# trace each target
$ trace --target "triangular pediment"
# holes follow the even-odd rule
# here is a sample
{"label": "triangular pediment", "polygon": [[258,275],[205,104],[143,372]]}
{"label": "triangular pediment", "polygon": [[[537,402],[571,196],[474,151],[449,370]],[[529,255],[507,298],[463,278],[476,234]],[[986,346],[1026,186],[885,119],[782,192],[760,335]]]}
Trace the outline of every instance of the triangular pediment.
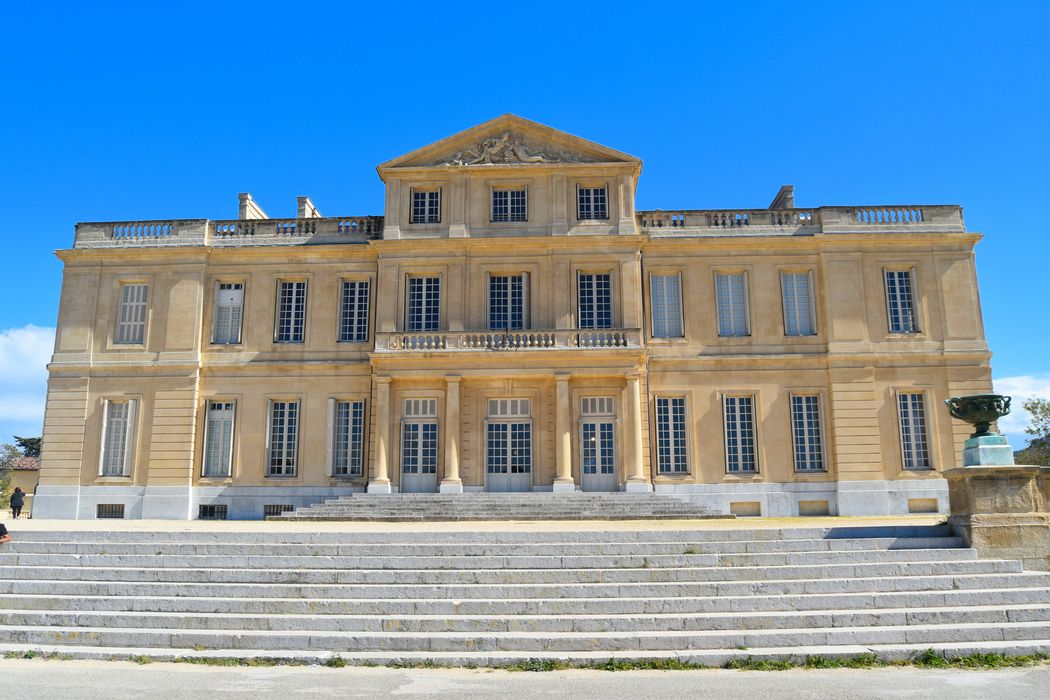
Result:
{"label": "triangular pediment", "polygon": [[506,114],[377,166],[380,173],[396,168],[457,167],[474,168],[552,164],[624,163],[640,169],[641,161],[635,157],[511,114]]}

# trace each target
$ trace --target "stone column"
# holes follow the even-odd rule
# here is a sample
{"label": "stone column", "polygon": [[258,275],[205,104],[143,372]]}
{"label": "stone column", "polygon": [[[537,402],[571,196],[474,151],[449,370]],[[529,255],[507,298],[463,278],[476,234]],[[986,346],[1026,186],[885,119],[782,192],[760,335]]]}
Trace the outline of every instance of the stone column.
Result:
{"label": "stone column", "polygon": [[627,458],[626,467],[627,477],[625,485],[625,491],[632,492],[648,492],[652,490],[652,484],[645,476],[643,468],[643,444],[641,386],[641,376],[638,372],[626,375],[627,402],[629,415],[627,422],[628,429],[627,440]]}
{"label": "stone column", "polygon": [[572,449],[571,445],[572,413],[569,388],[570,374],[556,374],[555,378],[556,386],[556,478],[553,485],[553,492],[575,492],[575,485],[572,475]]}
{"label": "stone column", "polygon": [[367,488],[367,493],[391,493],[392,489],[388,471],[390,428],[390,390],[391,378],[384,376],[375,377],[376,387],[376,398],[374,407],[376,432],[375,441],[375,473]]}
{"label": "stone column", "polygon": [[461,376],[446,376],[447,382],[445,412],[445,450],[444,461],[445,475],[439,487],[439,493],[463,493],[463,487],[459,471],[460,464],[459,457],[459,445],[461,428],[460,423],[460,388]]}

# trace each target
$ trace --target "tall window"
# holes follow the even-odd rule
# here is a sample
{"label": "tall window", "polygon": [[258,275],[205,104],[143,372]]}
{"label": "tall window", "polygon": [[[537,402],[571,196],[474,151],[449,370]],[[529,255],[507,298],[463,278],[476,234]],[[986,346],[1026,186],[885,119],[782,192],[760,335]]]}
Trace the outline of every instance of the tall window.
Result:
{"label": "tall window", "polygon": [[898,412],[904,468],[910,470],[926,470],[931,468],[928,446],[924,393],[898,393]]}
{"label": "tall window", "polygon": [[719,336],[746,336],[750,334],[747,294],[747,278],[745,273],[716,274],[716,300],[719,332]]}
{"label": "tall window", "polygon": [[492,190],[492,202],[491,221],[496,222],[527,222],[527,190],[523,189],[513,190]]}
{"label": "tall window", "polygon": [[817,472],[825,470],[823,452],[819,396],[813,395],[792,395],[790,398],[795,470],[799,472]]}
{"label": "tall window", "polygon": [[148,296],[148,284],[132,284],[120,285],[120,297],[118,307],[115,343],[120,344],[144,344],[145,332]]}
{"label": "tall window", "polygon": [[296,472],[300,405],[299,401],[270,401],[269,450],[267,476],[294,476]]}
{"label": "tall window", "polygon": [[440,299],[440,277],[408,277],[408,283],[406,325],[408,331],[434,331],[439,329]]}
{"label": "tall window", "polygon": [[235,404],[231,401],[208,401],[204,443],[204,454],[202,472],[203,477],[227,477],[231,475],[235,409]]}
{"label": "tall window", "polygon": [[243,283],[220,283],[216,292],[213,317],[212,344],[240,344],[243,312]]}
{"label": "tall window", "polygon": [[802,336],[815,335],[815,329],[814,308],[810,273],[792,273],[782,272],[781,277],[785,327],[785,336]]}
{"label": "tall window", "polygon": [[275,342],[286,343],[304,343],[307,285],[306,281],[282,281],[278,282],[277,315],[275,333]]}
{"label": "tall window", "polygon": [[368,338],[369,290],[370,285],[368,280],[343,280],[342,284],[340,306],[340,320],[339,341],[344,342],[365,342]]}
{"label": "tall window", "polygon": [[753,473],[757,471],[755,447],[755,428],[753,408],[753,396],[723,396],[727,473]]}
{"label": "tall window", "polygon": [[440,190],[413,190],[412,197],[411,224],[427,224],[440,222],[440,204],[441,194]]}
{"label": "tall window", "polygon": [[350,477],[361,476],[363,472],[364,401],[334,401],[334,433],[333,437],[332,470],[333,476],[346,476]]}
{"label": "tall window", "polygon": [[681,278],[680,273],[670,275],[651,275],[650,280],[650,289],[653,337],[659,338],[683,336],[682,321],[682,301]]}
{"label": "tall window", "polygon": [[606,187],[578,187],[578,220],[603,220],[608,218],[607,191]]}
{"label": "tall window", "polygon": [[890,333],[915,333],[919,331],[915,311],[913,281],[911,270],[885,270],[885,278],[889,324]]}
{"label": "tall window", "polygon": [[657,451],[658,472],[662,474],[680,474],[688,472],[688,464],[684,397],[658,397],[654,400],[656,405]]}
{"label": "tall window", "polygon": [[518,275],[490,275],[489,280],[489,330],[519,330],[527,328],[528,286],[528,275],[523,273]]}
{"label": "tall window", "polygon": [[106,400],[103,406],[102,440],[99,472],[101,476],[129,476],[129,457],[131,452],[135,407],[135,400]]}
{"label": "tall window", "polygon": [[612,328],[612,301],[611,274],[578,273],[578,295],[579,329],[589,329]]}

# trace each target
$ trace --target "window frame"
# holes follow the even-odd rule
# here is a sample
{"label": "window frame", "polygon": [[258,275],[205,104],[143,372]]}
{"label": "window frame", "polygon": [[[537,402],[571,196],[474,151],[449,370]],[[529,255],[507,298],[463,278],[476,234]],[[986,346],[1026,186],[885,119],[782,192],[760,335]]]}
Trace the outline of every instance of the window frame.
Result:
{"label": "window frame", "polygon": [[[790,391],[789,396],[789,421],[792,449],[794,474],[824,474],[829,473],[825,435],[825,416],[823,396],[819,391]],[[800,468],[799,463],[798,440],[799,436],[796,432],[795,399],[815,399],[817,415],[816,425],[818,448],[817,454],[820,465],[820,469]],[[805,425],[805,437],[807,448],[810,442],[808,421]]]}
{"label": "window frame", "polygon": [[[103,479],[127,479],[132,477],[134,462],[134,452],[140,400],[135,397],[103,397],[102,402],[102,414],[100,418],[100,432],[97,477]],[[107,458],[110,452],[106,444],[110,442],[108,432],[112,426],[111,405],[127,405],[127,412],[124,418],[125,424],[122,439],[122,453],[119,473],[107,473]]]}
{"label": "window frame", "polygon": [[[305,277],[290,277],[286,278],[278,278],[275,285],[274,326],[273,343],[286,345],[305,344],[306,341],[309,296],[309,279]],[[282,286],[288,284],[302,284],[302,315],[297,339],[294,333],[287,339],[281,339],[282,303]],[[289,323],[291,330],[295,330],[294,313],[294,294],[293,297],[292,319]]]}
{"label": "window frame", "polygon": [[[125,347],[130,346],[147,346],[150,312],[150,300],[152,296],[151,280],[138,278],[118,280],[117,291],[117,303],[115,308],[112,345]],[[138,287],[145,289],[145,298],[141,301],[132,301],[126,302],[141,308],[141,320],[127,321],[122,319],[126,303],[124,299],[125,288]],[[139,339],[126,339],[121,329],[133,325],[139,327],[141,334]]]}
{"label": "window frame", "polygon": [[[494,185],[489,187],[489,223],[506,224],[529,223],[529,189],[527,185]],[[506,218],[497,218],[496,201],[498,194],[506,194]],[[514,197],[516,193],[521,193],[523,211],[520,213],[521,218],[515,218],[514,204]]]}
{"label": "window frame", "polygon": [[[928,408],[928,390],[923,388],[907,388],[894,390],[895,407],[897,416],[898,440],[900,446],[901,468],[903,472],[916,473],[930,472],[934,470],[931,434],[930,412]],[[908,396],[918,396],[922,413],[922,421],[921,430],[918,434],[922,444],[917,444],[915,439],[905,441],[905,419],[902,409],[903,398]],[[908,454],[910,446],[914,450],[917,445],[925,458],[925,466],[909,466]],[[914,428],[909,424],[909,431]],[[909,422],[913,419],[909,416]]]}
{"label": "window frame", "polygon": [[[684,298],[684,286],[682,270],[674,271],[650,271],[649,276],[649,300],[650,334],[653,339],[664,340],[685,339]],[[677,279],[677,333],[673,335],[669,332],[662,334],[657,334],[657,320],[656,316],[657,304],[657,297],[654,291],[654,282],[655,278],[670,279]],[[665,316],[670,323],[670,314],[665,312]],[[667,298],[666,286],[664,286],[664,298]]]}
{"label": "window frame", "polygon": [[[487,312],[486,321],[488,330],[510,332],[529,330],[531,326],[530,299],[531,295],[531,283],[529,271],[509,272],[490,271],[486,273],[487,281]],[[495,310],[493,302],[493,286],[495,278],[505,278],[509,280],[520,277],[520,327],[513,327],[514,314],[513,303],[513,282],[508,280],[506,292],[507,306],[505,315],[506,319],[506,327],[494,327],[493,323]]]}
{"label": "window frame", "polygon": [[[269,397],[266,416],[265,470],[265,479],[290,479],[299,477],[299,453],[301,445],[301,440],[303,420],[303,401],[301,397]],[[275,408],[279,403],[287,406],[295,406],[294,427],[294,435],[292,440],[288,440],[289,430],[287,413],[285,416],[283,429],[284,437],[281,452],[285,464],[280,466],[281,472],[274,473],[274,436]],[[291,442],[291,465],[289,468],[287,453]]]}
{"label": "window frame", "polygon": [[[338,320],[337,337],[337,343],[367,343],[370,338],[372,305],[372,278],[362,278],[342,277],[339,282]],[[358,290],[354,295],[353,311],[349,325],[353,332],[347,336],[348,322],[347,313],[348,285],[358,285]],[[365,285],[363,304],[364,308],[362,313],[360,285]],[[359,333],[362,325],[364,329],[363,336]]]}
{"label": "window frame", "polygon": [[[576,324],[578,330],[600,330],[616,328],[616,316],[615,297],[616,277],[612,269],[597,270],[582,268],[577,268],[576,273]],[[591,325],[584,325],[584,317],[582,299],[583,289],[582,278],[585,276],[595,277],[602,276],[608,277],[608,309],[609,321],[608,325],[597,325],[596,321],[599,313],[597,302],[597,285],[594,289],[594,308],[592,313],[595,323]]]}
{"label": "window frame", "polygon": [[[746,338],[751,337],[752,329],[750,315],[749,271],[745,269],[737,270],[718,270],[714,271],[715,297],[715,316],[717,336],[721,338]],[[724,278],[731,278],[739,276],[742,280],[742,288],[743,296],[742,303],[743,333],[723,333],[723,316],[722,312],[723,306],[720,299],[719,290],[719,279]],[[736,319],[735,314],[730,318],[731,322]]]}
{"label": "window frame", "polygon": [[[783,332],[785,337],[812,337],[818,335],[815,286],[815,276],[812,269],[780,269],[781,306],[783,317]],[[808,315],[806,320],[809,325],[809,332],[805,333],[799,332],[789,333],[789,324],[788,301],[786,292],[785,281],[786,276],[798,277],[803,276],[807,279],[808,307]],[[798,312],[797,285],[794,289],[794,311]],[[796,320],[796,328],[800,328],[801,314]]]}
{"label": "window frame", "polygon": [[[247,285],[245,280],[225,280],[221,279],[215,281],[212,286],[213,300],[211,307],[211,327],[210,344],[220,346],[234,346],[243,344],[245,312],[245,307],[247,296]],[[236,340],[217,340],[217,328],[220,304],[220,295],[225,285],[239,285],[239,290],[241,295],[239,307],[239,316],[236,329]]]}
{"label": "window frame", "polygon": [[[328,476],[335,479],[357,480],[365,476],[367,456],[368,407],[366,398],[358,396],[340,396],[328,398],[328,418],[326,464]],[[346,473],[338,471],[344,466],[340,464],[340,405],[348,405],[346,433]],[[360,404],[360,416],[355,416],[355,407]],[[358,444],[354,444],[356,431]]]}
{"label": "window frame", "polygon": [[[689,424],[689,408],[688,397],[684,394],[658,394],[653,397],[653,417],[656,465],[656,476],[682,477],[692,474],[691,443]],[[661,429],[660,424],[661,412],[660,401],[667,401],[668,437],[667,457],[670,461],[665,470],[665,461],[661,444]],[[671,402],[681,401],[681,435],[675,435],[674,416]],[[679,463],[684,464],[684,469],[677,469]],[[677,445],[677,437],[681,439],[681,444]]]}
{"label": "window frame", "polygon": [[[441,223],[442,219],[443,196],[442,187],[438,186],[418,186],[410,188],[409,207],[409,224],[415,226],[437,225]],[[416,203],[417,195],[424,195],[424,203],[422,207],[421,217],[417,220],[417,207]]]}
{"label": "window frame", "polygon": [[[422,272],[405,274],[404,291],[405,296],[404,313],[404,327],[406,332],[417,333],[428,333],[437,332],[442,329],[442,319],[443,275],[437,273]],[[421,291],[421,305],[420,316],[422,327],[413,328],[412,305],[412,285],[414,280],[431,280],[436,280],[437,289],[436,300],[434,304],[434,313],[436,317],[433,328],[427,326],[427,315],[426,302],[428,293],[424,282]]]}
{"label": "window frame", "polygon": [[[575,191],[576,209],[576,219],[578,223],[591,222],[602,222],[610,220],[610,185],[606,182],[601,184],[595,183],[576,183]],[[595,215],[595,210],[597,206],[594,193],[598,191],[602,192],[602,216]],[[588,215],[584,215],[583,191],[589,191],[587,206],[590,211]]]}
{"label": "window frame", "polygon": [[[758,399],[756,393],[740,392],[726,392],[721,395],[723,426],[723,444],[725,460],[725,472],[727,476],[756,476],[760,474],[760,469],[758,449]],[[732,463],[730,457],[729,402],[745,400],[749,400],[750,410],[750,450],[752,457],[752,469],[731,469]],[[740,425],[741,421],[740,408],[734,410],[734,419],[737,424],[737,450],[740,455],[745,454],[743,439],[743,430]]]}
{"label": "window frame", "polygon": [[[207,397],[205,401],[204,420],[204,428],[202,432],[202,447],[200,477],[204,479],[229,479],[233,477],[234,454],[237,434],[237,400],[233,398],[217,397]],[[209,440],[212,430],[211,420],[212,404],[230,404],[230,435],[225,457],[227,462],[224,473],[214,474],[207,474],[209,453]]]}
{"label": "window frame", "polygon": [[[922,325],[919,318],[916,265],[889,265],[882,268],[883,285],[886,311],[887,315],[887,330],[889,334],[896,336],[912,336],[919,335],[922,331]],[[900,275],[904,274],[908,284],[909,310],[910,328],[905,328],[903,310],[901,306],[901,300],[899,283],[894,284],[897,301],[899,320],[902,324],[899,330],[894,328],[894,308],[891,295],[890,275]]]}

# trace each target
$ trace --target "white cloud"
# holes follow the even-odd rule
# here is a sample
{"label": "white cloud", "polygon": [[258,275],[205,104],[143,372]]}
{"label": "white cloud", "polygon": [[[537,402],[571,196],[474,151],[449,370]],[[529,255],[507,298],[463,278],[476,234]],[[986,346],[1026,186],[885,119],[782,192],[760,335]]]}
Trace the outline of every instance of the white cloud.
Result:
{"label": "white cloud", "polygon": [[1023,431],[1029,425],[1030,416],[1022,407],[1023,401],[1029,398],[1036,397],[1050,399],[1050,375],[1026,375],[993,379],[993,385],[997,393],[1008,395],[1012,397],[1011,414],[998,421],[999,429],[1008,436],[1014,449],[1021,449],[1029,438]]}
{"label": "white cloud", "polygon": [[[19,328],[13,328],[0,331],[0,442],[5,441],[8,430],[13,431],[17,426],[42,425],[46,392],[47,372],[46,367],[54,348],[55,329],[30,325]],[[20,427],[20,434],[24,434],[24,427]]]}

